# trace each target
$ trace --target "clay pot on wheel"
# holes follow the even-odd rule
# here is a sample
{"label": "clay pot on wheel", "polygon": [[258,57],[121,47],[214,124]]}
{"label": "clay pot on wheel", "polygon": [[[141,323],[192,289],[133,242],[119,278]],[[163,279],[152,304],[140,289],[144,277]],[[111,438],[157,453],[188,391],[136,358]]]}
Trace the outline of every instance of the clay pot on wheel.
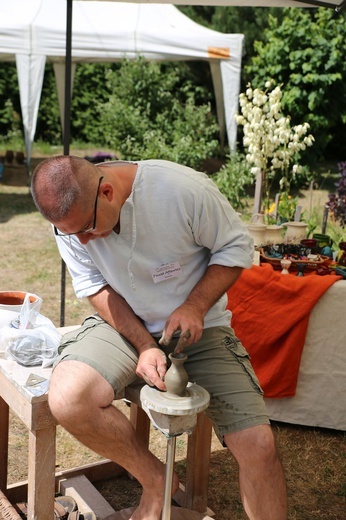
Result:
{"label": "clay pot on wheel", "polygon": [[165,383],[167,390],[167,394],[172,396],[176,396],[183,397],[185,394],[185,390],[188,383],[188,376],[186,371],[184,367],[184,363],[187,359],[187,355],[182,353],[178,354],[172,353],[168,355],[171,362],[171,366],[167,371],[165,377]]}

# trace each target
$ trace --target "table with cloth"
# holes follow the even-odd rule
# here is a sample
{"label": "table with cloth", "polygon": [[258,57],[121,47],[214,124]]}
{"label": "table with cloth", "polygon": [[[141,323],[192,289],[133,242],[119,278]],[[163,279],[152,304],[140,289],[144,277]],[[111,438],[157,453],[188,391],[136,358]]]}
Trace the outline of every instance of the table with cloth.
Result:
{"label": "table with cloth", "polygon": [[251,356],[252,363],[262,386],[267,407],[272,420],[309,426],[315,426],[341,430],[346,430],[346,326],[345,318],[346,281],[335,275],[318,276],[315,272],[301,277],[294,273],[284,275],[269,264],[264,263],[243,271],[241,276],[228,293],[228,307],[232,312],[232,326]]}

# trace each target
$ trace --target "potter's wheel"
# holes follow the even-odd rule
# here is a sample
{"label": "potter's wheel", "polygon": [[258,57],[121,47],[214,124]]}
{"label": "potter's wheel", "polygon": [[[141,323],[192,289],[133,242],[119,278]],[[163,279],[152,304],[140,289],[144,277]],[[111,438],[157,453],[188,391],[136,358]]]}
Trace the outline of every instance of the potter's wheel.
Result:
{"label": "potter's wheel", "polygon": [[143,407],[167,415],[190,415],[197,414],[204,410],[208,407],[210,399],[209,393],[199,385],[188,383],[184,396],[178,396],[167,392],[163,392],[147,385],[142,388],[140,397]]}

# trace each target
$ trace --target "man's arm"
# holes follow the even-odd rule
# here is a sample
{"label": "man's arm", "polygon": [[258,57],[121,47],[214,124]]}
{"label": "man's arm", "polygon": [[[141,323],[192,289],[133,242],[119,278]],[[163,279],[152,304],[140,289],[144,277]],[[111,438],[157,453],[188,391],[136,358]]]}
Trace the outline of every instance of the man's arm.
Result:
{"label": "man's arm", "polygon": [[201,279],[192,290],[183,304],[176,309],[169,317],[166,322],[162,337],[159,342],[167,346],[171,340],[174,333],[179,330],[188,337],[184,342],[184,347],[199,340],[202,334],[204,325],[204,317],[208,311],[236,281],[242,272],[242,267],[230,267],[218,265],[211,265]]}
{"label": "man's arm", "polygon": [[157,386],[160,390],[165,390],[165,386],[163,380],[166,370],[166,357],[162,350],[160,350],[150,334],[125,300],[109,286],[106,286],[94,295],[87,297],[92,305],[101,317],[127,339],[132,346],[137,350],[139,357],[136,372],[138,376],[143,378],[150,386]]}

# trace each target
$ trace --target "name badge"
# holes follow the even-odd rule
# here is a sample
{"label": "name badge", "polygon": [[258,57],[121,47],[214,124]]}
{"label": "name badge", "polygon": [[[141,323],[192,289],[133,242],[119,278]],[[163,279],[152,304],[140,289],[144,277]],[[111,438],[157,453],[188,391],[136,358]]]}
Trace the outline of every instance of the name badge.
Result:
{"label": "name badge", "polygon": [[154,269],[150,270],[154,283],[158,283],[168,279],[180,276],[183,274],[182,269],[178,261],[174,262],[168,263]]}

